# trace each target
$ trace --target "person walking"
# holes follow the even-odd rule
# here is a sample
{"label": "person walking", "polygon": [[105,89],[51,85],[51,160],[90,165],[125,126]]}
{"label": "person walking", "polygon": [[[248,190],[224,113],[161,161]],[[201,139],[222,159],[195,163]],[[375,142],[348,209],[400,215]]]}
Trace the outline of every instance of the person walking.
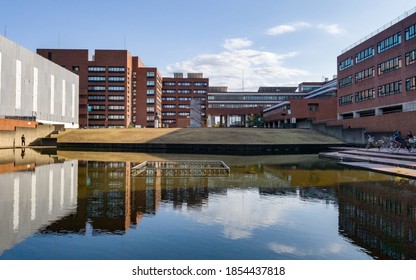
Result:
{"label": "person walking", "polygon": [[22,134],[21,139],[21,143],[24,148],[25,145],[25,138],[24,134]]}

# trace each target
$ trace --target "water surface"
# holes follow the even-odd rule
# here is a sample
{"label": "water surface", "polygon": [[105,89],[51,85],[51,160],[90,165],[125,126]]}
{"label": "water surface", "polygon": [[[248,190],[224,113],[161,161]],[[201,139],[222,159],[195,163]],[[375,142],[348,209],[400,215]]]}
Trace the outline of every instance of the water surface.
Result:
{"label": "water surface", "polygon": [[[20,154],[4,156],[5,162],[0,163],[0,259],[112,259],[195,259],[283,259],[287,260],[338,259],[416,259],[416,196],[415,183],[410,180],[362,170],[345,168],[332,161],[321,159],[316,155],[303,155],[256,157],[241,157],[194,155],[101,154],[41,155],[28,150],[23,158]],[[165,160],[179,159],[222,160],[230,166],[229,175],[199,177],[183,176],[132,176],[130,169],[139,162],[150,159]]]}

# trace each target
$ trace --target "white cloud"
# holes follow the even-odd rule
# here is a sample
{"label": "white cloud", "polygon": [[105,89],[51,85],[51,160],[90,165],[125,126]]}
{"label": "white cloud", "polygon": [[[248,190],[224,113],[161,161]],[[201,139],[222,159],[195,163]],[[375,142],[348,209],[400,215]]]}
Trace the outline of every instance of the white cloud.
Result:
{"label": "white cloud", "polygon": [[224,41],[223,47],[228,50],[233,50],[245,48],[249,47],[252,45],[252,41],[251,41],[246,38],[236,38],[232,39],[228,39]]}
{"label": "white cloud", "polygon": [[337,24],[319,24],[317,27],[322,30],[332,35],[338,35],[343,33],[345,31]]}
{"label": "white cloud", "polygon": [[176,63],[167,67],[167,71],[171,73],[176,72],[183,72],[187,73],[198,72],[204,73],[204,76],[210,78],[210,86],[229,86],[229,91],[236,90],[241,90],[243,86],[243,75],[244,77],[244,90],[249,91],[257,91],[259,86],[268,86],[287,85],[288,81],[293,80],[303,80],[298,78],[300,76],[305,76],[309,74],[307,71],[300,69],[283,66],[285,61],[298,55],[295,51],[283,54],[259,50],[251,48],[253,43],[246,38],[226,39],[223,45],[224,49],[223,52],[198,55],[188,60]]}
{"label": "white cloud", "polygon": [[310,24],[303,22],[299,22],[289,25],[283,24],[285,25],[279,25],[268,29],[266,33],[269,35],[275,36],[280,35],[287,33],[294,32],[301,29],[308,28],[310,27]]}
{"label": "white cloud", "polygon": [[332,35],[338,35],[343,33],[345,31],[337,24],[320,24],[314,25],[304,22],[297,22],[299,23],[289,24],[285,24],[276,26],[269,29],[266,32],[267,35],[276,36],[282,35],[288,33],[298,31],[302,29],[311,28],[315,28],[323,31]]}
{"label": "white cloud", "polygon": [[200,212],[185,213],[192,219],[194,219],[200,223],[214,225],[212,224],[223,226],[223,233],[225,237],[234,240],[250,238],[255,230],[280,224],[283,225],[287,224],[287,219],[285,216],[285,210],[293,208],[293,203],[289,202],[282,203],[281,198],[277,197],[267,203],[259,203],[260,195],[258,190],[245,190],[243,196],[240,190],[233,190],[227,189],[227,196],[219,195],[210,195],[209,207],[205,208]]}

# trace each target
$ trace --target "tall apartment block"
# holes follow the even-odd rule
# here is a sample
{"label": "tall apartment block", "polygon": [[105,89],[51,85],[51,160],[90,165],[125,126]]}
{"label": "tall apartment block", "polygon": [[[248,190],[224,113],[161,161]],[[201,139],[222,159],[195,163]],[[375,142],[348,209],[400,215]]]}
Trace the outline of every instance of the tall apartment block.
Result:
{"label": "tall apartment block", "polygon": [[[209,78],[204,78],[202,73],[188,73],[185,77],[184,73],[174,73],[174,77],[163,77],[162,94],[162,123],[163,127],[189,127],[206,126],[206,119],[207,97],[209,85]],[[202,116],[200,121],[196,120],[193,115],[198,115]],[[201,113],[194,114],[199,111]]]}
{"label": "tall apartment block", "polygon": [[383,28],[346,50],[337,58],[338,68],[338,120],[346,127],[363,127],[368,131],[393,131],[399,128],[404,134],[409,130],[416,131],[416,73],[416,9],[414,9]]}
{"label": "tall apartment block", "polygon": [[[79,119],[80,127],[127,127],[132,125],[132,103],[133,81],[133,58],[127,50],[96,50],[91,60],[87,50],[44,49],[38,49],[37,53],[46,58],[79,75]],[[136,57],[135,66],[140,67],[145,65]]]}

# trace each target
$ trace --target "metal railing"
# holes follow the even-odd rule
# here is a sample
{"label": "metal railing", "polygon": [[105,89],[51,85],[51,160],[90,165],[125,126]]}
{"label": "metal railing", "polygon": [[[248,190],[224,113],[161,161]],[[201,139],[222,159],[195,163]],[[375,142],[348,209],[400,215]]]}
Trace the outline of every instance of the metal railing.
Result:
{"label": "metal railing", "polygon": [[230,168],[222,161],[210,160],[172,160],[168,161],[146,161],[134,166],[131,170],[131,175],[134,177],[220,177],[229,176],[230,172]]}

